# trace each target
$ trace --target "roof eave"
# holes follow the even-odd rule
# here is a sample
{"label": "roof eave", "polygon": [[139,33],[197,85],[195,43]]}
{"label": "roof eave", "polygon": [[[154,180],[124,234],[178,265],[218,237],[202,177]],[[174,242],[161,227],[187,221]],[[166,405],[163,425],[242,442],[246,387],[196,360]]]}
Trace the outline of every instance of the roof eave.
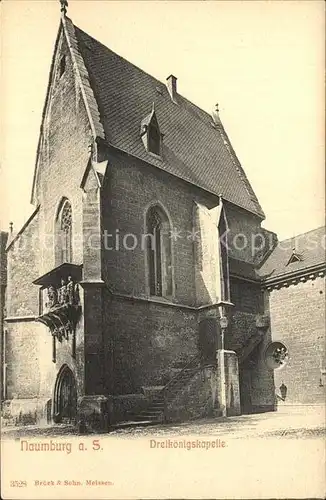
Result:
{"label": "roof eave", "polygon": [[[130,157],[135,158],[141,162],[145,163],[152,167],[157,168],[155,164],[127,151],[120,147],[114,145],[106,140],[105,143],[108,148],[112,149]],[[187,183],[216,197],[219,196],[213,191],[200,185],[182,177],[171,172],[163,170],[167,174],[177,178]],[[256,211],[250,209],[234,202],[230,200],[223,195],[223,201],[234,206],[252,214],[257,217],[262,221],[265,219],[265,215]]]}
{"label": "roof eave", "polygon": [[22,227],[15,235],[12,239],[9,239],[8,237],[8,242],[5,251],[8,252],[11,247],[14,243],[20,236],[25,230],[34,218],[38,212],[40,208],[41,205],[39,204],[35,209],[27,220]]}
{"label": "roof eave", "polygon": [[321,271],[326,271],[326,267],[325,262],[321,262],[323,263],[315,264],[311,266],[287,273],[265,278],[262,275],[261,279],[264,286],[270,286],[287,281],[293,279],[299,278],[309,274],[315,273]]}

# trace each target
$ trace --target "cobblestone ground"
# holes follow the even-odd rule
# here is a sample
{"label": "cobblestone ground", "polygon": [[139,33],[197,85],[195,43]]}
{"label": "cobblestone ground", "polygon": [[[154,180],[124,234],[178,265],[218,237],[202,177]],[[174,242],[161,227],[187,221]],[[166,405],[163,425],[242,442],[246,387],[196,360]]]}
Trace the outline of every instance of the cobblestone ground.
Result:
{"label": "cobblestone ground", "polygon": [[[89,499],[181,498],[234,499],[282,499],[325,498],[325,412],[320,408],[299,407],[270,413],[197,421],[174,425],[118,428],[106,434],[77,435],[75,428],[67,426],[59,426],[43,428],[29,427],[3,430],[2,435],[2,470],[3,498],[66,499],[70,498]],[[50,453],[25,449],[29,444],[49,442],[64,448]],[[13,480],[25,480],[27,496],[18,496],[11,486]],[[110,486],[96,486],[99,482],[106,483]],[[226,444],[222,447],[216,445],[221,442]]]}
{"label": "cobblestone ground", "polygon": [[[214,435],[218,432],[233,439],[278,437],[287,438],[320,438],[325,436],[325,410],[321,407],[305,407],[300,406],[279,410],[281,411],[234,417],[198,420],[179,424],[141,426],[132,425],[111,430],[110,435],[123,438],[137,437],[162,436]],[[29,426],[2,428],[2,438],[7,439],[27,436],[57,436],[78,435],[76,428],[70,425],[57,425],[43,427]]]}

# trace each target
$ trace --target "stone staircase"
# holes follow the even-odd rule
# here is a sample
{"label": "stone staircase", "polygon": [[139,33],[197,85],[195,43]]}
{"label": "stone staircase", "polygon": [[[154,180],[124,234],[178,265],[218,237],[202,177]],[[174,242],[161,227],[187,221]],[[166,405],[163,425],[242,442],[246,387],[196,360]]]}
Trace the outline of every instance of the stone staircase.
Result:
{"label": "stone staircase", "polygon": [[263,339],[265,332],[264,330],[259,329],[247,340],[246,344],[236,351],[237,352],[239,365],[240,365],[245,362],[248,357],[252,352],[254,349]]}
{"label": "stone staircase", "polygon": [[165,422],[165,411],[169,402],[173,400],[179,391],[186,386],[194,375],[201,369],[199,361],[200,357],[196,355],[191,360],[178,374],[171,379],[161,391],[156,395],[145,409],[138,413],[129,415],[130,419],[131,420],[140,424],[157,424]]}

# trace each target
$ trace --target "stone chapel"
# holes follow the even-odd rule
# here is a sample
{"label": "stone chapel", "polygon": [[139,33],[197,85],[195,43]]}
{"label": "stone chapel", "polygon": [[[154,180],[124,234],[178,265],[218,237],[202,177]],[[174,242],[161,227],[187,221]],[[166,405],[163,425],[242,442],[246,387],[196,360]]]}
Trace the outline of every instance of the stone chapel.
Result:
{"label": "stone chapel", "polygon": [[[286,340],[279,321],[276,338],[272,327],[270,298],[296,284],[289,279],[315,284],[316,300],[323,300],[317,280],[324,275],[323,257],[320,252],[309,268],[301,255],[275,256],[278,236],[262,227],[265,215],[230,142],[217,110],[210,115],[178,93],[177,77],[169,75],[164,84],[116,54],[76,26],[63,9],[52,60],[37,152],[31,199],[35,209],[21,230],[9,235],[6,253],[6,301],[2,343],[4,412],[18,423],[82,422],[91,429],[106,429],[122,421],[153,422],[179,421],[208,416],[231,415],[274,410],[279,402],[304,400],[309,389],[300,389],[282,365],[291,364],[291,327]],[[314,354],[307,354],[308,371],[316,368],[316,383],[311,390],[311,400],[321,400],[325,383],[322,355],[318,350],[318,364]]]}

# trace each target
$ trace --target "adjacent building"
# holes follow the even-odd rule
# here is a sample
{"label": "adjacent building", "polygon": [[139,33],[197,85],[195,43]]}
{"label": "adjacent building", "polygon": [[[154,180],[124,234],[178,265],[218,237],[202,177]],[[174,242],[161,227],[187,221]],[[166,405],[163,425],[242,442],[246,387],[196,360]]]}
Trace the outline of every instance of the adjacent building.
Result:
{"label": "adjacent building", "polygon": [[288,356],[284,368],[275,370],[274,374],[275,386],[279,404],[325,404],[325,367],[325,320],[325,227],[321,227],[287,240],[280,242],[271,255],[261,267],[259,272],[262,277],[266,296],[266,308],[271,320],[271,328],[273,341],[278,342],[285,346]]}

